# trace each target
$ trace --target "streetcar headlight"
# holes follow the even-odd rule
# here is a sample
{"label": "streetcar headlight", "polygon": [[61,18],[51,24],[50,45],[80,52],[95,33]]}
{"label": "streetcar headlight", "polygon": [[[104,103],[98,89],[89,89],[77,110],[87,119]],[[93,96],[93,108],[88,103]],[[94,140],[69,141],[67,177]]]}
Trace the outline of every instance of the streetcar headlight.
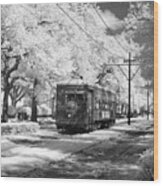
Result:
{"label": "streetcar headlight", "polygon": [[68,114],[68,118],[72,117],[71,116],[71,114]]}

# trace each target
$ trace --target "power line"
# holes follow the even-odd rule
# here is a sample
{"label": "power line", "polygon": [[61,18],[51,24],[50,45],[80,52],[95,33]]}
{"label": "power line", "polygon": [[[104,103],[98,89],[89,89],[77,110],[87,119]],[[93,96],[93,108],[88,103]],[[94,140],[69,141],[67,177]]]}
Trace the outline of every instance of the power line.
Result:
{"label": "power line", "polygon": [[139,71],[140,70],[140,66],[139,66],[131,78],[132,81],[136,75]]}
{"label": "power line", "polygon": [[[99,18],[100,18],[101,22],[103,22],[103,23],[108,30],[109,30],[112,35],[114,35],[113,31],[111,30],[105,21],[102,16],[98,11],[95,5],[93,6],[95,11]],[[116,41],[121,47],[125,52],[128,52],[124,46],[120,44],[122,43],[115,37],[117,36],[113,37]]]}
{"label": "power line", "polygon": [[[94,39],[91,34],[86,31],[85,30],[85,29],[78,24],[64,9],[58,4],[55,5],[70,19],[81,31],[82,29],[82,33],[83,31],[86,35],[88,37],[92,40],[99,45],[100,45],[101,48],[100,42],[99,44],[98,40]],[[107,49],[106,47],[102,46],[103,49],[113,55],[116,55],[114,54]],[[122,66],[117,65],[117,66],[120,70],[123,75],[125,74],[122,68],[120,67]],[[117,58],[113,57],[111,58],[116,59],[125,59],[123,57],[119,56]]]}
{"label": "power line", "polygon": [[[132,81],[140,69],[140,62],[139,64],[135,64],[135,65],[139,65],[139,66],[131,78],[131,61],[132,61],[131,57],[131,53],[129,51],[129,59],[127,60],[128,64],[128,107],[129,105],[128,112],[128,123],[130,126],[130,122],[131,108],[131,97],[130,99],[131,95],[131,79]],[[110,32],[113,36],[114,34],[107,24],[106,23],[102,16],[98,11],[95,5],[93,6],[94,8],[96,13],[105,26]],[[114,38],[124,51],[126,51],[126,50],[123,45],[122,46],[120,42],[116,37],[116,35]],[[147,105],[149,105],[149,101],[147,98]],[[126,78],[126,74],[124,73],[123,74]],[[139,60],[143,60],[143,59],[139,58]],[[144,57],[144,60],[147,59],[146,57],[145,59]],[[150,94],[148,92],[147,92],[147,94]],[[148,59],[148,60],[152,60],[150,59]],[[148,98],[149,96],[147,95],[147,96]],[[149,117],[150,116],[146,117],[149,118]],[[114,63],[113,65],[115,65]]]}
{"label": "power line", "polygon": [[[110,32],[113,36],[114,34],[114,33],[109,27],[102,16],[99,12],[96,7],[96,5],[93,6],[96,13],[105,26]],[[116,41],[121,47],[125,52],[128,52],[126,49],[116,37],[116,35],[114,38]],[[147,60],[151,60],[151,58],[150,57],[146,57],[140,58],[141,57],[137,57],[134,59],[142,60],[146,59]]]}
{"label": "power line", "polygon": [[[129,56],[128,60],[124,60],[128,62],[128,78],[127,78],[128,80],[128,106],[129,104],[128,113],[128,122],[129,126],[130,124],[131,107],[131,98],[130,100],[131,94],[131,62],[136,60],[131,59],[131,54],[129,51]],[[95,39],[94,38],[90,33],[89,33],[74,20],[62,7],[57,4],[57,6],[71,21],[81,30],[85,33],[87,37],[88,37],[92,40],[99,45],[100,45],[99,41]],[[122,68],[121,69],[121,65],[116,64],[114,61],[114,60],[113,61],[115,66],[119,67],[120,70],[125,77],[127,77],[127,76],[124,72]],[[113,37],[119,44],[123,49],[123,50],[127,51],[126,50],[121,44],[118,39],[117,39]],[[114,55],[113,53],[108,50],[108,49],[103,46],[102,47],[103,49],[113,55]],[[132,78],[133,79],[139,70],[139,67],[134,74]],[[112,59],[113,59],[117,59],[119,58],[112,57]],[[121,56],[117,56],[120,58],[123,59]],[[107,28],[109,29],[107,25],[106,23]],[[104,23],[105,23],[104,19],[103,22]],[[102,17],[101,18],[102,20]]]}
{"label": "power line", "polygon": [[[69,15],[60,5],[56,4],[57,7],[71,20],[78,28],[84,32],[87,36],[88,37],[91,39],[101,47],[100,43],[95,39],[94,39],[90,33],[89,33],[83,28]],[[108,52],[112,55],[116,55],[108,50],[108,49],[103,46],[102,47],[103,49]],[[122,70],[120,66],[118,66],[122,73],[125,74],[123,71],[123,68]],[[122,58],[120,55],[119,58]],[[25,7],[23,6],[23,8],[27,8]],[[115,78],[115,74],[113,74],[114,76]],[[114,58],[115,60],[115,57]]]}
{"label": "power line", "polygon": [[82,32],[86,34],[87,38],[88,37],[101,47],[106,51],[110,53],[112,56],[113,54],[112,58],[115,59],[122,59],[124,58],[118,55],[116,56],[118,57],[113,57],[115,54],[110,51],[110,50],[105,47],[100,45],[99,41],[97,40],[93,37],[92,36],[92,35],[85,30],[82,26],[79,26],[81,25],[77,23],[64,9],[58,4],[55,5],[70,19],[81,31],[82,29]]}
{"label": "power line", "polygon": [[[85,30],[85,29],[78,24],[64,9],[58,4],[55,5],[71,20],[78,28],[84,32],[87,36],[88,37],[91,39],[101,47],[100,43],[95,39],[93,38],[91,34],[90,34],[86,31]],[[116,55],[114,54],[107,49],[106,47],[102,46],[103,49],[113,55]],[[120,65],[117,65],[117,66],[120,70],[123,75],[125,74],[123,70]],[[116,59],[125,59],[123,57],[119,56],[117,58],[113,57],[111,58]]]}

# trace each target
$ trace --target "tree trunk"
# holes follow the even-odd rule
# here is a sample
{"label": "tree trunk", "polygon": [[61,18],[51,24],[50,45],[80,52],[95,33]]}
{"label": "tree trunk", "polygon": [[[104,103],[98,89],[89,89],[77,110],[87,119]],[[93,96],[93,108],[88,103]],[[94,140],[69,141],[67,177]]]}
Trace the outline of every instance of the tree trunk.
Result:
{"label": "tree trunk", "polygon": [[32,121],[36,122],[37,120],[37,102],[36,98],[35,91],[37,84],[37,79],[36,78],[34,79],[33,88],[32,103],[32,109],[31,107],[32,112],[31,117],[31,121]]}
{"label": "tree trunk", "polygon": [[36,98],[37,97],[33,96],[32,101],[32,108],[31,121],[32,121],[36,122],[37,120],[37,103]]}
{"label": "tree trunk", "polygon": [[[13,78],[9,83],[9,78],[11,78],[11,73],[13,73],[16,69],[17,71],[21,58],[18,54],[18,56],[13,56],[11,57],[5,54],[6,55],[1,55],[3,56],[4,64],[4,69],[0,72],[4,72],[1,74],[3,74],[4,88],[3,106],[2,115],[2,122],[7,122],[8,120],[8,100],[10,91],[13,84]],[[15,64],[10,68],[9,69],[8,62],[11,58],[15,58],[16,60]]]}
{"label": "tree trunk", "polygon": [[9,93],[9,89],[7,86],[4,91],[3,103],[2,118],[2,122],[8,122],[8,101]]}
{"label": "tree trunk", "polygon": [[55,115],[54,108],[55,97],[53,95],[52,99],[52,103],[51,108],[52,117],[54,120]]}
{"label": "tree trunk", "polygon": [[12,101],[12,105],[15,109],[16,107],[16,105],[17,103],[15,98],[14,98],[10,101]]}

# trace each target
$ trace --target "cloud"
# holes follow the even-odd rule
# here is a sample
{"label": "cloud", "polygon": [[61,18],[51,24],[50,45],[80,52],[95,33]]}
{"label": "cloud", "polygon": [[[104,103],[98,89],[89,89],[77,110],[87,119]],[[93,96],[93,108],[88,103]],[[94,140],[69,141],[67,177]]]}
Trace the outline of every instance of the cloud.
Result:
{"label": "cloud", "polygon": [[121,20],[114,15],[111,11],[107,10],[103,12],[102,11],[102,16],[104,20],[110,29],[114,30],[118,30],[122,28],[124,24],[123,20]]}

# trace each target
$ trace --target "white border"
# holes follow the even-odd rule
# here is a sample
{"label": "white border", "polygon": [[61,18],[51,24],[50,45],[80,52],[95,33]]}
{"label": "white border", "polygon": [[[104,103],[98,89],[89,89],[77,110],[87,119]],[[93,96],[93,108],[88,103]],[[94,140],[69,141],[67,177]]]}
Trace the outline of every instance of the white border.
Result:
{"label": "white border", "polygon": [[[14,4],[29,3],[53,3],[58,2],[56,3],[67,2],[125,2],[134,1],[132,2],[139,1],[154,1],[152,0],[20,0],[22,1],[16,0],[1,0],[0,3],[1,4]],[[161,0],[156,0],[156,2],[160,1]]]}
{"label": "white border", "polygon": [[[163,148],[161,144],[163,140],[163,114],[161,114],[161,110],[163,113],[163,80],[163,68],[163,51],[162,53],[163,47],[163,0],[157,0],[157,1],[159,5],[159,69],[159,100],[158,102],[159,106],[159,164],[158,162],[159,170],[159,180],[155,182],[147,182],[125,181],[117,181],[87,180],[79,180],[53,179],[49,179],[33,178],[35,179],[27,178],[0,178],[0,185],[3,186],[33,186],[37,185],[42,186],[48,185],[65,186],[70,186],[68,185],[75,186],[98,186],[96,185],[104,186],[108,186],[108,185],[112,186],[116,185],[117,186],[122,186],[131,185],[131,184],[135,186],[146,185],[151,185],[156,184],[154,185],[162,186],[163,184],[163,163],[162,159],[163,155]],[[0,0],[0,4],[29,3],[47,3],[54,2],[52,3],[59,2],[84,2],[80,0],[47,0],[49,1],[41,0],[20,0],[22,1],[14,0]],[[111,2],[115,1],[119,2],[122,0],[110,0]],[[95,2],[95,0],[90,0],[87,2]],[[99,0],[97,1],[103,2],[107,1],[105,0]],[[135,0],[131,0],[129,1],[133,1]],[[86,2],[86,0],[83,1]]]}

